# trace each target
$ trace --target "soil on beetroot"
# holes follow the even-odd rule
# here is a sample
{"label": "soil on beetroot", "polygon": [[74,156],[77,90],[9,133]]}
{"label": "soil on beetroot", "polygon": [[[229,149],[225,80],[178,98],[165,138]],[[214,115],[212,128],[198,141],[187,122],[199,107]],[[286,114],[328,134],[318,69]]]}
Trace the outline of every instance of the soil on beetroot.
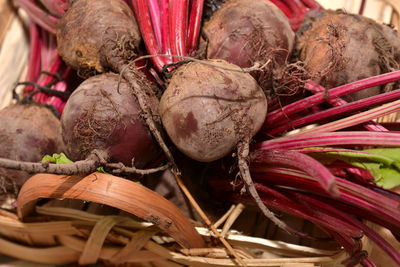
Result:
{"label": "soil on beetroot", "polygon": [[[315,81],[328,89],[369,77],[399,69],[400,59],[400,36],[394,29],[387,25],[382,25],[368,18],[352,14],[348,14],[342,11],[335,11],[328,10],[315,13],[306,18],[297,34],[297,39],[295,49],[299,59],[304,62],[305,66]],[[348,101],[352,101],[375,95],[385,91],[390,90],[392,85],[389,85],[384,88],[376,87],[361,91],[343,98]]]}
{"label": "soil on beetroot", "polygon": [[[121,162],[126,165],[130,165],[133,158],[136,167],[141,168],[155,159],[159,155],[160,150],[151,133],[148,129],[142,117],[142,113],[137,100],[131,89],[125,80],[121,79],[119,75],[111,73],[107,73],[91,77],[81,84],[74,92],[68,100],[61,119],[63,139],[67,146],[67,155],[73,160],[84,160],[94,149],[103,150],[108,153],[111,162]],[[158,100],[153,97],[153,113],[157,113]]]}
{"label": "soil on beetroot", "polygon": [[125,2],[118,0],[82,0],[73,2],[73,7],[69,9],[62,18],[57,26],[57,40],[59,53],[66,63],[78,71],[82,76],[87,77],[98,72],[103,72],[110,67],[108,61],[115,59],[109,56],[114,55],[120,60],[129,60],[135,57],[141,40],[140,34],[133,13],[129,7]]}
{"label": "soil on beetroot", "polygon": [[264,90],[270,89],[273,80],[281,76],[289,55],[292,50],[294,42],[294,34],[286,17],[275,5],[268,1],[238,0],[232,0],[222,5],[205,24],[203,28],[203,34],[206,44],[206,58],[211,59],[211,58],[222,59],[242,67],[250,67],[258,64],[261,66],[268,63],[262,70],[251,72]]}
{"label": "soil on beetroot", "polygon": [[[62,143],[60,121],[54,115],[50,109],[36,104],[14,104],[5,108],[0,111],[0,157],[14,160],[34,162],[40,162],[43,156],[47,154],[59,153],[64,151],[64,144]],[[21,186],[30,176],[28,172],[8,169],[0,168],[0,194],[7,192],[7,193],[16,194]]]}

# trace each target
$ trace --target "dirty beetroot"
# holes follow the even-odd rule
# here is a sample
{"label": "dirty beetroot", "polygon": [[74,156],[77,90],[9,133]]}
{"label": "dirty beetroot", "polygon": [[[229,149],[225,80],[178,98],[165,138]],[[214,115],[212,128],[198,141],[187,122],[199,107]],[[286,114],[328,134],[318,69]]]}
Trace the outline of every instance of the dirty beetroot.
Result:
{"label": "dirty beetroot", "polygon": [[[141,168],[154,160],[160,154],[160,150],[158,146],[141,115],[141,111],[135,95],[125,80],[121,80],[119,75],[112,73],[106,73],[91,77],[84,81],[73,93],[67,102],[61,119],[62,131],[62,136],[67,148],[67,156],[74,160],[83,160],[91,154],[95,149],[104,151],[104,153],[111,162],[121,162],[126,165],[131,165],[133,159],[136,167]],[[158,106],[158,100],[155,97],[151,106],[155,108]]]}
{"label": "dirty beetroot", "polygon": [[[251,139],[260,128],[265,119],[267,111],[267,103],[265,95],[260,87],[250,74],[240,72],[240,68],[223,60],[208,60],[215,66],[211,66],[196,62],[192,62],[178,68],[172,78],[160,101],[160,113],[163,124],[169,136],[179,150],[188,156],[198,161],[209,162],[222,158],[234,150],[239,141]],[[237,71],[225,70],[221,67],[233,68]]]}
{"label": "dirty beetroot", "polygon": [[[394,29],[387,25],[379,24],[373,20],[365,17],[353,14],[349,14],[342,11],[322,10],[307,16],[297,34],[297,40],[295,48],[298,57],[305,65],[306,70],[310,72],[316,82],[327,89],[329,89],[366,78],[400,69],[400,35]],[[390,90],[390,86],[384,86],[380,87],[374,87],[345,96],[344,99],[348,101],[358,100]]]}
{"label": "dirty beetroot", "polygon": [[[64,146],[61,136],[61,128],[59,119],[53,114],[51,110],[46,107],[36,104],[13,104],[6,107],[0,111],[0,157],[13,160],[33,162],[40,162],[44,155],[63,152]],[[0,195],[4,193],[17,193],[20,187],[30,176],[30,173],[23,171],[0,168],[0,172],[2,187],[0,190]]]}
{"label": "dirty beetroot", "polygon": [[229,62],[244,68],[253,66],[257,63],[260,67],[267,63],[263,69],[251,72],[253,76],[259,83],[264,90],[270,89],[273,80],[281,76],[294,45],[294,34],[288,21],[282,11],[269,1],[265,0],[258,1],[250,0],[231,0],[223,4],[211,17],[204,25],[202,30],[205,41],[202,45],[207,47],[205,49],[207,59],[223,59]]}

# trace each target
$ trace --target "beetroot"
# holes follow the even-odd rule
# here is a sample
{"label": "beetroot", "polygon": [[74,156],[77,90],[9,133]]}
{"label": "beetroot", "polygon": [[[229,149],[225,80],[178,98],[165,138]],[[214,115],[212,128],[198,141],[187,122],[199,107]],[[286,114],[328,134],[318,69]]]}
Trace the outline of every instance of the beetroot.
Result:
{"label": "beetroot", "polygon": [[[328,89],[369,77],[399,69],[400,57],[400,37],[395,30],[386,25],[381,25],[370,19],[362,16],[352,14],[348,14],[341,11],[322,10],[307,18],[297,34],[296,50],[300,60],[304,62],[306,68],[311,74],[316,82]],[[352,94],[344,98],[348,101],[358,100],[370,96],[378,94],[384,89],[379,87],[375,87]]]}
{"label": "beetroot", "polygon": [[176,146],[188,156],[196,160],[206,162],[213,161],[225,156],[235,148],[239,141],[250,139],[260,128],[265,118],[267,110],[266,98],[256,81],[247,73],[224,70],[218,67],[234,68],[240,70],[237,66],[228,63],[222,60],[210,60],[215,66],[209,66],[194,61],[177,69],[160,101],[160,112],[165,129]]}
{"label": "beetroot", "polygon": [[255,188],[251,178],[248,164],[249,154],[249,142],[260,128],[264,121],[267,113],[267,101],[263,91],[251,75],[242,71],[239,67],[222,60],[209,60],[202,62],[192,62],[178,68],[175,72],[169,84],[160,101],[160,112],[163,124],[168,134],[178,149],[188,156],[198,161],[209,162],[222,158],[237,148],[237,153],[239,172],[249,193],[253,198],[265,216],[287,231],[294,233],[297,232],[281,221],[265,206]]}
{"label": "beetroot", "polygon": [[60,20],[57,26],[57,40],[59,53],[66,63],[71,66],[84,76],[98,72],[104,72],[105,68],[112,67],[108,65],[108,60],[112,59],[111,55],[122,60],[128,60],[136,56],[138,47],[141,40],[140,33],[133,14],[130,8],[124,1],[118,0],[80,0],[74,2],[72,6],[64,15]]}
{"label": "beetroot", "polygon": [[[160,150],[147,127],[141,115],[141,111],[136,98],[126,81],[120,79],[119,75],[111,73],[107,73],[94,76],[84,81],[72,94],[66,104],[61,120],[63,139],[67,147],[67,156],[74,160],[82,160],[92,153],[94,149],[105,151],[110,160],[114,162],[121,162],[126,165],[130,165],[133,158],[136,167],[141,168],[156,158],[159,154]],[[154,113],[157,113],[158,100],[152,97],[153,103]],[[143,86],[149,85],[144,81],[142,81]]]}
{"label": "beetroot", "polygon": [[[106,69],[111,69],[119,74],[128,82],[138,102],[141,111],[141,115],[170,162],[174,161],[172,155],[164,141],[161,133],[154,118],[158,114],[154,114],[151,108],[155,102],[151,99],[154,93],[148,86],[141,85],[142,78],[138,78],[138,71],[133,60],[137,55],[137,48],[139,37],[137,25],[132,12],[127,4],[122,0],[79,0],[72,5],[60,20],[57,26],[57,40],[60,45],[58,48],[60,54],[66,62],[76,69],[82,72],[95,70],[100,72]],[[108,92],[113,95],[116,92]],[[114,85],[114,90],[118,87]],[[88,144],[88,149],[92,148]],[[131,157],[127,155],[126,158]]]}
{"label": "beetroot", "polygon": [[[47,154],[59,153],[63,151],[64,147],[61,136],[61,131],[60,122],[52,112],[46,107],[35,104],[14,104],[5,108],[0,111],[0,157],[15,160],[24,161],[39,162]],[[1,183],[0,192],[16,193],[20,187],[30,175],[28,172],[8,169],[4,168],[0,168]]]}
{"label": "beetroot", "polygon": [[261,86],[265,89],[272,85],[272,78],[280,76],[285,65],[287,59],[292,50],[294,42],[294,34],[287,19],[280,9],[268,0],[230,0],[222,5],[222,7],[215,12],[210,19],[204,26],[203,33],[207,43],[206,54],[207,58],[223,59],[241,67],[251,67],[257,63],[260,67],[269,62],[267,66],[261,71],[255,71],[251,73],[258,81]]}

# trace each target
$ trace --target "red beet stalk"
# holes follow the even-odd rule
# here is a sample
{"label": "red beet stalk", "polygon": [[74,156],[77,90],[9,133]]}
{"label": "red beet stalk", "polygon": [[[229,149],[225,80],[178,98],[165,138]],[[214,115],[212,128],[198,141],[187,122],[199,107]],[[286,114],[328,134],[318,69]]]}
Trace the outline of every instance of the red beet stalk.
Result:
{"label": "red beet stalk", "polygon": [[202,14],[203,12],[204,0],[191,0],[191,4],[189,22],[188,30],[187,49],[189,56],[194,57],[196,56],[197,52],[201,22]]}
{"label": "red beet stalk", "polygon": [[378,234],[369,227],[360,221],[342,211],[315,198],[309,195],[301,194],[303,193],[292,192],[288,190],[284,190],[285,193],[292,195],[298,200],[304,203],[308,206],[311,206],[329,214],[336,218],[339,218],[345,221],[362,230],[366,236],[370,238],[374,242],[393,259],[396,263],[400,265],[400,254],[384,239]]}
{"label": "red beet stalk", "polygon": [[[160,0],[160,6],[161,26],[162,46],[162,50],[163,54],[171,54],[170,42],[169,35],[169,16],[168,18],[169,10],[169,0]],[[171,60],[172,61],[168,63],[170,63],[173,61]]]}
{"label": "red beet stalk", "polygon": [[[315,94],[318,93],[323,92],[325,93],[327,89],[318,84],[313,81],[309,81],[305,87],[307,90]],[[370,122],[365,123],[364,126],[367,130],[374,131],[388,131],[387,129],[378,123],[374,121],[370,121]],[[340,98],[339,98],[334,99],[330,98],[326,101],[330,104],[335,107],[344,105],[348,104],[346,103],[348,102]]]}
{"label": "red beet stalk", "polygon": [[348,94],[372,87],[392,82],[400,81],[400,71],[392,72],[368,78],[337,87],[329,90],[328,96],[323,92],[314,95],[300,100],[283,107],[283,108],[273,111],[268,114],[264,125],[265,129],[269,127],[269,125],[274,125],[282,123],[282,121],[286,121],[292,115],[303,110],[322,103],[327,99],[333,99]]}
{"label": "red beet stalk", "polygon": [[[147,0],[132,0],[132,4],[135,10],[135,13],[137,17],[137,21],[139,25],[146,48],[148,54],[152,55],[156,55],[161,54],[161,51],[157,44],[156,38],[154,33],[150,15],[148,7]],[[168,63],[165,58],[156,56],[151,58],[151,60],[155,68],[158,72],[162,72],[163,66]]]}
{"label": "red beet stalk", "polygon": [[391,101],[400,98],[400,89],[396,90],[366,98],[356,101],[321,111],[317,113],[311,114],[302,118],[291,121],[281,126],[272,129],[267,132],[271,135],[273,135],[285,132],[285,131],[293,129],[329,118],[354,112],[363,109],[390,102]]}
{"label": "red beet stalk", "polygon": [[[171,0],[169,7],[169,35],[171,50],[172,55],[179,56],[187,56],[187,37],[188,15],[188,0]],[[173,61],[179,61],[180,59],[174,56]]]}

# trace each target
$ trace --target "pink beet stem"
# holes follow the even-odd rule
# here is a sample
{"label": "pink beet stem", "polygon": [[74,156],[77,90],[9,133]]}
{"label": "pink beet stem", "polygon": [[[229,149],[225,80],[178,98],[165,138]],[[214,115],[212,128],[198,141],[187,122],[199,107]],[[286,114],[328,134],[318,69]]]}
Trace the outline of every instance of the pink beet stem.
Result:
{"label": "pink beet stem", "polygon": [[388,83],[395,82],[400,80],[400,70],[368,78],[337,87],[329,90],[329,94],[327,96],[322,92],[306,98],[300,100],[290,104],[278,110],[275,110],[268,114],[265,122],[264,127],[268,128],[268,125],[274,125],[278,124],[282,121],[294,114],[303,110],[319,104],[325,101],[327,97],[330,99],[340,97],[344,95],[349,94],[365,89],[372,87],[377,86]]}
{"label": "pink beet stem", "polygon": [[[326,92],[326,89],[313,81],[309,81],[305,87],[306,89],[315,94],[315,93]],[[388,131],[388,129],[387,129],[378,123],[374,121],[371,121],[367,122],[363,125],[367,130],[374,131]],[[341,106],[346,104],[348,103],[344,100],[340,98],[330,98],[326,101],[330,104],[335,107],[336,106]]]}
{"label": "pink beet stem", "polygon": [[200,29],[204,3],[204,0],[192,0],[191,3],[191,8],[189,21],[188,32],[188,40],[187,44],[188,46],[187,50],[189,55],[193,57],[196,56],[198,46]]}
{"label": "pink beet stem", "polygon": [[160,9],[157,0],[148,0],[148,6],[152,23],[153,27],[154,34],[157,42],[158,48],[159,46],[160,51],[162,51],[162,43],[161,26]]}
{"label": "pink beet stem", "polygon": [[[171,51],[172,55],[179,56],[187,56],[187,40],[188,8],[188,0],[171,0],[169,8],[169,36],[171,44]],[[180,59],[174,56],[173,61],[180,61]]]}
{"label": "pink beet stem", "polygon": [[[148,54],[153,55],[157,55],[161,53],[161,51],[157,44],[157,42],[154,34],[148,7],[147,4],[147,0],[139,0],[135,1],[133,0],[132,4],[135,9],[135,14],[137,14],[137,21],[139,25],[142,35]],[[166,63],[165,58],[161,57],[152,57],[151,59],[155,68],[159,72],[161,72],[163,68]]]}
{"label": "pink beet stem", "polygon": [[400,99],[400,89],[398,89],[393,91],[363,99],[342,105],[338,106],[309,115],[289,122],[283,125],[268,131],[269,134],[274,135],[285,131],[316,122],[320,120],[357,111],[363,109],[392,101],[394,99]]}
{"label": "pink beet stem", "polygon": [[34,3],[29,0],[16,0],[16,1],[20,7],[24,9],[28,14],[30,18],[31,19],[36,23],[48,31],[53,34],[55,34],[56,30],[55,30],[59,19],[47,13]]}
{"label": "pink beet stem", "polygon": [[[169,37],[169,16],[168,18],[169,10],[169,0],[161,0],[160,5],[161,25],[162,45],[162,50],[163,54],[171,54],[170,42]],[[169,62],[168,63],[172,62],[172,58],[168,58]]]}

